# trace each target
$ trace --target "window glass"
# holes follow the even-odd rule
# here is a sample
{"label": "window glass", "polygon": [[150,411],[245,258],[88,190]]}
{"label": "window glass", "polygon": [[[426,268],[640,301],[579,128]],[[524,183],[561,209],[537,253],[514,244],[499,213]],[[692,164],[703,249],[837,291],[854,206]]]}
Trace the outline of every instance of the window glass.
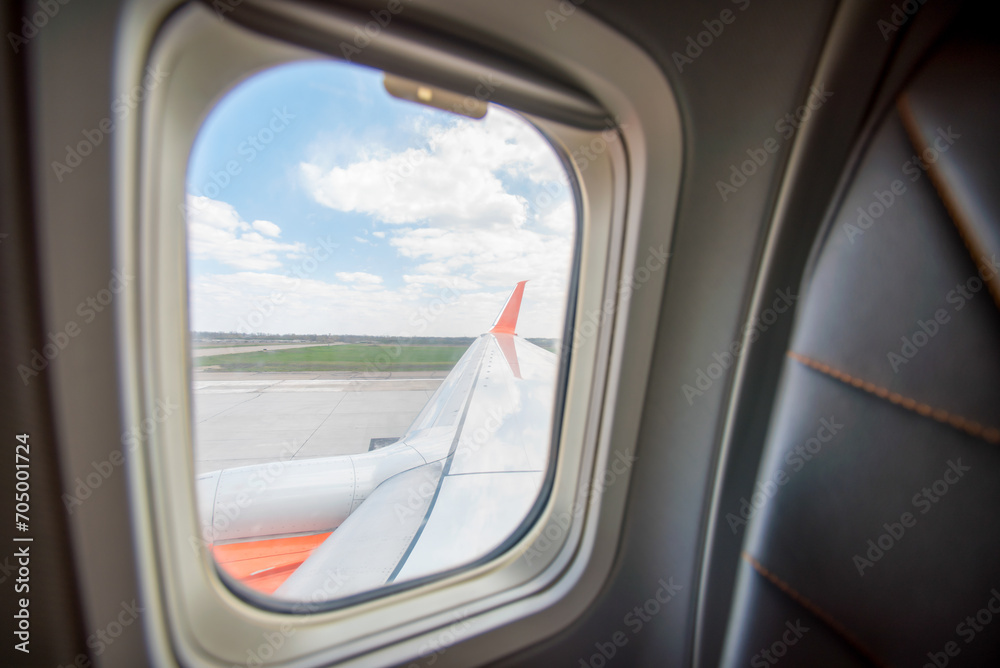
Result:
{"label": "window glass", "polygon": [[[187,175],[186,215],[188,232],[195,473],[202,537],[222,572],[251,589],[292,603],[328,601],[443,572],[483,558],[514,534],[538,499],[550,461],[555,392],[577,217],[566,171],[548,141],[520,115],[491,103],[481,120],[387,94],[381,72],[336,62],[317,61],[276,67],[246,80],[226,95],[209,114],[193,147]],[[431,99],[438,91],[420,86],[417,98]]]}

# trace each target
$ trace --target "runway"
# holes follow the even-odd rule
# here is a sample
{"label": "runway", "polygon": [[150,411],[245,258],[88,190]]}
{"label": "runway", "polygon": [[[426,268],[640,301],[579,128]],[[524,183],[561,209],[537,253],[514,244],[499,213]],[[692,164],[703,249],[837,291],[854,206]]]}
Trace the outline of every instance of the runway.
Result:
{"label": "runway", "polygon": [[192,349],[192,358],[211,356],[258,352],[269,350],[277,350],[324,346],[339,345],[345,345],[338,342],[337,343],[303,344],[277,344],[267,345],[204,347],[197,347]]}
{"label": "runway", "polygon": [[417,372],[410,374],[387,374],[376,378],[350,373],[203,373],[195,373],[193,380],[195,455],[196,474],[237,466],[365,452],[371,447],[372,439],[390,439],[402,436],[444,378],[445,372]]}

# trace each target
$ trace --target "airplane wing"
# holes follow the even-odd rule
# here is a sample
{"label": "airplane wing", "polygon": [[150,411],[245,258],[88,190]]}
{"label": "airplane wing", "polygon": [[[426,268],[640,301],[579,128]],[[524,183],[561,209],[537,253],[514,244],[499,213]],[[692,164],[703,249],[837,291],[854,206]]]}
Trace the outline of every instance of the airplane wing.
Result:
{"label": "airplane wing", "polygon": [[280,473],[264,485],[267,464],[213,472],[199,477],[199,496],[202,525],[208,542],[259,540],[304,533],[331,532],[273,593],[276,597],[296,601],[329,600],[436,573],[476,560],[501,544],[525,518],[541,489],[549,455],[557,356],[517,336],[515,329],[525,282],[520,282],[513,290],[490,331],[476,338],[400,440],[385,448],[356,455],[284,462]]}

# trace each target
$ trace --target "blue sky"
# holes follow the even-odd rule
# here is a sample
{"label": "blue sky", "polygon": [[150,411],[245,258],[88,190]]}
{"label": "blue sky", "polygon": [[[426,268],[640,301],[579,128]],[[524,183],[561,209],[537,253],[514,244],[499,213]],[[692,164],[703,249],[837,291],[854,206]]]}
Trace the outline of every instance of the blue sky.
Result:
{"label": "blue sky", "polygon": [[524,119],[495,106],[481,122],[393,98],[382,89],[382,73],[343,63],[316,61],[280,66],[254,76],[229,92],[208,116],[192,150],[187,179],[192,330],[433,336],[470,336],[485,331],[516,281],[528,279],[519,331],[524,336],[558,337],[562,328],[575,214],[564,171],[548,143]]}

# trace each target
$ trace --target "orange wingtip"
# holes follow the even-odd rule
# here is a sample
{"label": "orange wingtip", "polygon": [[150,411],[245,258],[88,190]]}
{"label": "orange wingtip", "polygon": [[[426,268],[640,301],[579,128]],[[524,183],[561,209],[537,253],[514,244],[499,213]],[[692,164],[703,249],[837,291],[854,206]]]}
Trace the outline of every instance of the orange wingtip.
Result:
{"label": "orange wingtip", "polygon": [[513,289],[500,313],[496,319],[490,332],[496,334],[500,333],[511,334],[515,334],[515,331],[525,284],[527,280],[518,282],[514,289]]}

